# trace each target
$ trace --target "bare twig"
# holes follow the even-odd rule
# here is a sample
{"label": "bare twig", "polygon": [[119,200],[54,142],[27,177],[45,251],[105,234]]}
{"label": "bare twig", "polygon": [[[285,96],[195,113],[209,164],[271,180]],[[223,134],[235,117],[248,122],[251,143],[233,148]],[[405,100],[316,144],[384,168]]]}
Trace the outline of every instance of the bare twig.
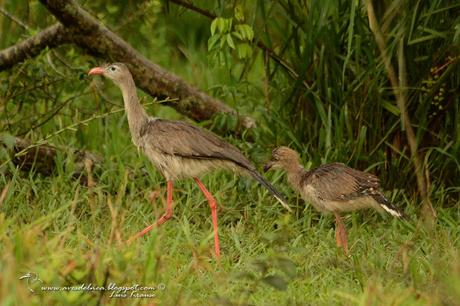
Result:
{"label": "bare twig", "polygon": [[36,120],[32,124],[32,126],[21,132],[17,133],[18,136],[23,136],[32,130],[34,130],[42,126],[54,118],[54,116],[58,114],[64,107],[77,98],[84,96],[89,94],[89,92],[84,92],[82,93],[71,97],[67,99],[61,103],[56,107],[48,114],[46,114],[45,118],[40,122],[36,122],[41,119],[40,118]]}
{"label": "bare twig", "polygon": [[0,8],[0,13],[2,14],[16,23],[26,30],[30,30],[30,28],[22,21],[18,18],[12,14],[8,12],[8,11],[1,7]]}
{"label": "bare twig", "polygon": [[10,180],[9,182],[5,184],[0,194],[0,207],[1,207],[7,195],[11,182]]}
{"label": "bare twig", "polygon": [[184,7],[201,15],[205,16],[211,19],[215,19],[217,17],[214,13],[198,7],[192,4],[185,1],[179,0],[169,0],[169,2],[171,2],[183,7]]}

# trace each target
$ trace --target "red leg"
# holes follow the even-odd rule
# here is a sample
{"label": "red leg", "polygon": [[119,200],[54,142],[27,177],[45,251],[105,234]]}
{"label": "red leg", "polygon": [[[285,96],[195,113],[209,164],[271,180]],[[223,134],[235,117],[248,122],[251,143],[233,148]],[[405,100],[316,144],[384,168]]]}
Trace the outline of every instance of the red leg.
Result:
{"label": "red leg", "polygon": [[340,216],[338,213],[334,212],[334,213],[336,220],[336,239],[337,245],[338,247],[342,247],[344,250],[345,255],[348,255],[348,242],[346,229]]}
{"label": "red leg", "polygon": [[214,239],[216,258],[220,260],[220,249],[218,231],[217,214],[217,210],[216,212],[217,205],[216,201],[212,195],[206,188],[202,182],[196,177],[194,177],[195,182],[197,183],[200,189],[208,201],[210,206],[214,231]]}
{"label": "red leg", "polygon": [[153,224],[145,228],[141,231],[130,238],[127,242],[128,244],[132,242],[134,240],[144,235],[154,228],[159,226],[171,218],[173,214],[172,198],[173,188],[173,181],[167,181],[167,201],[166,210],[164,214]]}

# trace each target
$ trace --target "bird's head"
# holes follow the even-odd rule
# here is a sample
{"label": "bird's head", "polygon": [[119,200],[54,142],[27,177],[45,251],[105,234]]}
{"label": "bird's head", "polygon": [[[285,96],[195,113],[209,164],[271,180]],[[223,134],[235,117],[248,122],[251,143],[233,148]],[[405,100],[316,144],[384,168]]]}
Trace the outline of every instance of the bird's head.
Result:
{"label": "bird's head", "polygon": [[129,79],[132,79],[132,77],[127,66],[125,64],[121,63],[111,63],[113,64],[109,64],[99,67],[92,68],[88,73],[90,75],[102,75],[107,78],[111,79],[115,84],[120,85],[125,82]]}
{"label": "bird's head", "polygon": [[299,154],[295,151],[287,147],[282,146],[276,148],[272,151],[272,155],[270,160],[264,166],[264,170],[265,172],[271,169],[288,169],[292,167],[292,165],[297,165],[300,160]]}

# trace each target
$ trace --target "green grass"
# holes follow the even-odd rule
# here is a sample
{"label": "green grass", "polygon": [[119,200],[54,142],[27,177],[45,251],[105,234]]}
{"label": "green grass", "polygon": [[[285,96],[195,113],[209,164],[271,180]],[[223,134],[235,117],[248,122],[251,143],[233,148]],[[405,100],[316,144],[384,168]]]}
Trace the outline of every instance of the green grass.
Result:
{"label": "green grass", "polygon": [[[221,133],[260,166],[275,145],[289,145],[299,151],[307,168],[335,160],[379,175],[387,195],[412,218],[406,223],[367,210],[344,216],[352,254],[347,258],[335,245],[333,217],[320,215],[294,195],[278,172],[266,176],[287,197],[295,213],[289,214],[251,179],[220,172],[202,178],[219,203],[219,223],[222,257],[219,263],[213,258],[213,237],[209,206],[192,180],[176,183],[174,219],[128,247],[124,242],[162,214],[165,182],[144,157],[137,153],[131,142],[124,113],[110,113],[122,105],[118,87],[86,77],[87,69],[108,59],[95,59],[76,46],[62,46],[0,73],[0,131],[38,141],[52,134],[51,143],[96,152],[105,159],[102,168],[95,170],[96,187],[81,186],[73,177],[76,166],[65,154],[58,156],[54,176],[46,177],[17,171],[7,160],[7,151],[0,147],[0,192],[9,186],[0,205],[0,305],[389,305],[460,305],[459,198],[460,144],[458,43],[460,34],[458,5],[440,1],[373,1],[394,66],[398,62],[395,47],[404,38],[408,80],[408,107],[421,155],[431,182],[429,192],[438,216],[434,227],[418,224],[420,209],[413,167],[389,81],[368,22],[364,1],[306,1],[306,7],[297,7],[296,1],[192,1],[196,5],[227,18],[235,15],[235,8],[242,5],[246,23],[254,29],[254,35],[277,53],[302,77],[293,79],[274,61],[265,62],[265,55],[253,45],[253,57],[243,62],[230,55],[225,66],[214,62],[207,48],[211,20],[170,3],[154,1],[82,1],[85,7],[148,58],[184,78],[188,82],[256,120],[259,127],[250,131],[239,131],[236,123],[222,115],[200,124]],[[30,31],[0,14],[0,35],[1,50],[55,22],[39,1],[17,1],[5,2],[5,9],[30,27]],[[46,286],[116,285],[166,286],[153,298],[111,299],[108,292],[41,292],[36,283],[30,285],[37,293],[31,293],[25,280],[18,279],[27,272],[36,272]],[[170,119],[187,120],[167,107],[149,106],[148,113]],[[105,116],[71,129],[65,128],[96,115]],[[149,194],[160,189],[162,194],[152,205]],[[434,76],[431,71],[444,66],[450,57],[452,62]],[[229,136],[234,129],[243,134],[240,140]],[[219,51],[229,56],[233,51],[227,47]],[[145,103],[152,100],[141,93]]]}
{"label": "green grass", "polygon": [[[163,178],[148,166],[146,175],[141,175],[145,160],[136,156],[133,148],[127,148],[122,155],[127,165],[108,162],[96,186],[91,188],[80,185],[71,179],[71,169],[58,170],[55,176],[46,178],[15,172],[12,177],[1,176],[1,185],[9,184],[8,192],[1,206],[0,239],[1,299],[5,305],[97,305],[98,301],[105,305],[144,305],[155,303],[162,305],[440,305],[457,305],[460,299],[459,216],[459,206],[439,210],[439,221],[430,231],[412,222],[403,222],[368,211],[347,215],[345,220],[349,233],[351,255],[347,258],[335,245],[333,218],[319,215],[291,193],[290,202],[295,208],[295,214],[287,215],[280,205],[248,178],[240,178],[224,173],[205,176],[203,181],[215,195],[220,205],[219,219],[222,259],[219,263],[213,257],[212,226],[207,202],[191,180],[176,183],[174,218],[152,233],[128,246],[125,242],[128,237],[154,221],[162,212],[165,194]],[[155,291],[156,298],[110,298],[107,292],[101,298],[98,292],[43,292],[34,283],[35,294],[29,293],[26,281],[17,279],[28,272],[36,272],[47,286],[70,286],[91,283],[96,286],[113,283],[123,287],[135,284],[154,286],[164,284],[166,289]],[[405,200],[403,193],[394,193],[395,202],[414,218],[413,204]],[[149,201],[149,192],[161,188],[161,195],[152,205]],[[284,192],[290,191],[276,172],[272,178]],[[132,169],[130,174],[123,168],[129,165]]]}

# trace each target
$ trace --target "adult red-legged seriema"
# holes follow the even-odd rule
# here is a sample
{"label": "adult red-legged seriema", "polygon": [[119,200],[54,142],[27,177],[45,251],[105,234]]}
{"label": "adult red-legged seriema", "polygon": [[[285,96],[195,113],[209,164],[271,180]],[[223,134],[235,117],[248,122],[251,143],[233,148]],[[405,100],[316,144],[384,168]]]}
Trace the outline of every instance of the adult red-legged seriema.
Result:
{"label": "adult red-legged seriema", "polygon": [[217,204],[215,199],[200,180],[198,176],[207,172],[218,169],[228,169],[236,172],[249,174],[270,192],[287,210],[291,211],[283,197],[276,189],[259,174],[254,166],[237,148],[226,142],[212,133],[187,123],[179,121],[172,121],[148,116],[138,99],[135,82],[127,66],[122,63],[115,63],[91,69],[87,74],[94,75],[102,75],[111,80],[121,89],[133,144],[146,155],[167,180],[167,199],[166,212],[154,223],[130,238],[128,242],[144,235],[157,226],[162,224],[172,217],[173,211],[172,199],[173,189],[173,182],[178,179],[193,178],[208,201],[211,209],[213,226],[216,258],[220,258],[220,252],[216,208]]}

